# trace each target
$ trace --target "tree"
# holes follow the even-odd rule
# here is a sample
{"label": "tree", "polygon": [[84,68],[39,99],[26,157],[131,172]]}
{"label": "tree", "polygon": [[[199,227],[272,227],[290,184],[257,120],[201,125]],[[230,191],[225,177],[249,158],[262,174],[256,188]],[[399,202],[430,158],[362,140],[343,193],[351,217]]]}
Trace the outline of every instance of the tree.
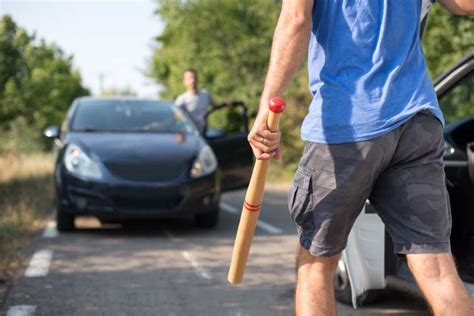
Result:
{"label": "tree", "polygon": [[428,69],[433,80],[443,73],[452,65],[459,60],[470,51],[474,49],[474,19],[471,17],[453,15],[439,5],[434,5],[429,17],[427,33],[423,41],[423,46]]}
{"label": "tree", "polygon": [[69,106],[74,98],[89,94],[88,90],[82,86],[80,74],[72,68],[72,56],[65,56],[62,50],[54,44],[49,44],[42,40],[36,43],[34,34],[30,34],[24,29],[17,26],[10,16],[4,15],[0,21],[0,125],[7,126],[4,124],[22,116],[28,123],[41,129],[49,124],[60,124]]}
{"label": "tree", "polygon": [[[255,114],[263,84],[269,57],[273,33],[280,7],[280,2],[271,0],[254,1],[250,0],[230,1],[195,0],[181,1],[161,0],[156,12],[166,24],[163,33],[156,37],[157,45],[154,51],[149,74],[165,87],[161,97],[173,99],[183,91],[182,74],[185,69],[192,67],[198,70],[200,86],[207,88],[216,100],[243,100],[250,108],[250,112]],[[300,109],[288,109],[292,112],[300,113],[300,115],[286,115],[283,125],[288,127],[298,140],[299,135],[299,124],[310,98],[307,83],[306,72],[303,68],[290,88],[287,97],[301,104]],[[227,121],[228,113],[217,113],[211,119],[211,124],[224,128],[230,125]],[[297,146],[294,151],[286,150],[284,158],[294,160],[292,152],[301,148],[302,143],[294,142],[294,138],[285,138],[289,140],[286,149]]]}
{"label": "tree", "polygon": [[129,86],[125,86],[127,87],[120,87],[122,88],[116,87],[111,87],[103,90],[100,94],[102,96],[137,96],[137,93]]}
{"label": "tree", "polygon": [[[429,18],[427,34],[423,42],[424,49],[427,65],[432,79],[434,79],[447,70],[451,66],[465,55],[474,49],[474,20],[472,17],[456,16],[451,14],[438,5],[433,8]],[[439,101],[447,123],[469,116],[474,116],[474,108],[473,80],[472,75],[447,96]]]}

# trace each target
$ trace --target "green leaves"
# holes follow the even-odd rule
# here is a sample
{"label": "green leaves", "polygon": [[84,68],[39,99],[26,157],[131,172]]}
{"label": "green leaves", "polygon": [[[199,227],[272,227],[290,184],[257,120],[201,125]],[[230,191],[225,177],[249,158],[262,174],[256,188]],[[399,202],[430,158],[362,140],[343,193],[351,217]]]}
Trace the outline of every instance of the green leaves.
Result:
{"label": "green leaves", "polygon": [[159,2],[157,13],[166,24],[165,30],[157,39],[158,46],[155,50],[151,67],[151,74],[167,88],[162,95],[166,98],[174,98],[184,90],[181,81],[183,71],[187,68],[196,68],[199,73],[200,86],[208,89],[218,99],[232,99],[243,100],[249,103],[256,104],[263,85],[263,79],[269,56],[272,36],[279,8],[274,2],[269,0],[259,1],[168,1],[164,0]]}
{"label": "green leaves", "polygon": [[[195,0],[181,1],[159,0],[157,13],[166,25],[163,33],[156,37],[157,43],[150,68],[150,75],[165,87],[161,97],[173,99],[185,90],[182,84],[182,72],[188,68],[194,68],[198,71],[199,87],[208,89],[217,103],[226,100],[243,100],[249,107],[249,113],[255,115],[263,86],[269,59],[272,39],[281,5],[279,1],[269,0],[253,1],[249,0],[229,1]],[[292,115],[285,115],[285,135],[291,133],[291,137],[286,138],[284,159],[295,160],[302,147],[302,142],[298,141],[299,137],[299,126],[311,97],[308,88],[305,69],[302,68],[288,90],[287,101],[297,109],[291,110]],[[232,124],[236,114],[231,111],[226,112],[218,111],[210,117],[210,125],[229,131],[236,129]]]}
{"label": "green leaves", "polygon": [[[432,79],[434,79],[449,69],[455,63],[468,53],[474,49],[474,18],[463,16],[455,16],[444,10],[440,5],[434,6],[429,18],[427,34],[423,42],[423,47],[428,68]],[[447,122],[451,122],[474,114],[474,103],[472,89],[472,74],[470,79],[466,80],[456,89],[440,100],[440,105]]]}
{"label": "green leaves", "polygon": [[0,126],[6,127],[6,123],[22,116],[28,123],[40,129],[51,124],[59,125],[64,118],[66,112],[73,99],[79,96],[89,94],[88,90],[82,86],[80,74],[72,68],[72,57],[65,56],[62,50],[54,44],[49,44],[42,40],[37,43],[34,35],[30,35],[26,30],[17,26],[10,16],[3,16],[0,21]]}

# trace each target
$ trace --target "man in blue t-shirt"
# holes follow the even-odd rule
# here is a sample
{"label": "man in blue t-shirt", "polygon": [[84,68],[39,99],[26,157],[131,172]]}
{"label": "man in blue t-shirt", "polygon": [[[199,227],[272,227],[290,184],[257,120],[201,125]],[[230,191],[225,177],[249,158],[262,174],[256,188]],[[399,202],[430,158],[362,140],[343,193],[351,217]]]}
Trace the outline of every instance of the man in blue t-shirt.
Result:
{"label": "man in blue t-shirt", "polygon": [[[296,225],[299,236],[297,259],[296,315],[335,315],[333,275],[352,226],[367,199],[375,206],[393,240],[395,254],[406,254],[408,264],[420,287],[436,315],[474,315],[474,305],[456,271],[450,249],[451,217],[442,160],[444,148],[443,131],[444,120],[428,76],[419,37],[422,0],[391,1],[379,0],[284,0],[273,41],[269,68],[261,98],[259,113],[248,138],[257,159],[279,158],[280,133],[267,130],[268,102],[271,97],[281,95],[307,52],[310,87],[313,98],[302,126],[301,137],[305,142],[304,151],[288,195],[289,211]],[[455,14],[474,15],[474,0],[438,0],[444,7]]]}

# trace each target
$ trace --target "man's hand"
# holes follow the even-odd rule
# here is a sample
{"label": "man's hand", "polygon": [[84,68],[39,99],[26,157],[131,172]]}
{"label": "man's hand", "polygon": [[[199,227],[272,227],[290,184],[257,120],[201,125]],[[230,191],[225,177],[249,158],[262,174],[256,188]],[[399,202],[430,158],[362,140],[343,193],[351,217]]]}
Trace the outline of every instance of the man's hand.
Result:
{"label": "man's hand", "polygon": [[281,136],[280,131],[273,132],[268,129],[267,125],[268,111],[259,113],[248,136],[248,140],[255,156],[259,160],[267,160],[272,158],[279,159],[281,155],[280,147],[280,140]]}

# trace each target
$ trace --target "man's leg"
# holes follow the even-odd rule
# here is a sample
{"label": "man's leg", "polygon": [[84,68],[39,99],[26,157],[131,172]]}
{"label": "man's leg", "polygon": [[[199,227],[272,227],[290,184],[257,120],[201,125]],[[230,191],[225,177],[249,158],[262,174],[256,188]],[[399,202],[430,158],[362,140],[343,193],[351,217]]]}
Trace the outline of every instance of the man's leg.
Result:
{"label": "man's leg", "polygon": [[459,316],[470,316],[474,315],[474,304],[457,273],[453,258],[450,253],[443,253],[439,254],[407,254],[407,258],[408,264],[418,284],[436,316],[454,315]]}
{"label": "man's leg", "polygon": [[336,310],[333,286],[333,280],[340,254],[330,257],[316,257],[311,255],[308,250],[304,249],[298,244],[297,248],[296,269],[297,278],[296,283],[295,308],[297,316],[323,315],[328,316],[336,315]]}
{"label": "man's leg", "polygon": [[349,234],[354,222],[359,215],[378,175],[391,158],[390,154],[395,147],[395,132],[391,132],[371,140],[351,143],[337,144],[326,144],[310,142],[306,142],[304,151],[288,194],[288,202],[290,214],[296,225],[299,236],[296,270],[297,277],[296,294],[296,314],[300,316],[319,315],[335,315],[335,303],[333,283],[334,274],[341,253],[346,245]]}

